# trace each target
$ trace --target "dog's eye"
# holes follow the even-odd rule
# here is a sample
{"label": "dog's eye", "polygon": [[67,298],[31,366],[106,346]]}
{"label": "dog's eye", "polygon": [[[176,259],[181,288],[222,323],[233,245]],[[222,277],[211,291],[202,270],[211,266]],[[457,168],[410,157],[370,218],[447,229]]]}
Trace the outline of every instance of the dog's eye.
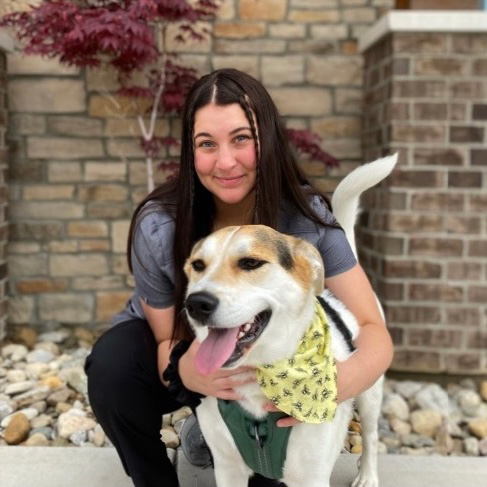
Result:
{"label": "dog's eye", "polygon": [[199,272],[201,272],[205,270],[206,266],[203,260],[199,259],[197,259],[192,262],[191,263],[192,268],[196,271]]}
{"label": "dog's eye", "polygon": [[266,261],[252,258],[240,258],[238,262],[238,267],[244,270],[250,271],[258,268],[262,266],[266,263],[268,263]]}

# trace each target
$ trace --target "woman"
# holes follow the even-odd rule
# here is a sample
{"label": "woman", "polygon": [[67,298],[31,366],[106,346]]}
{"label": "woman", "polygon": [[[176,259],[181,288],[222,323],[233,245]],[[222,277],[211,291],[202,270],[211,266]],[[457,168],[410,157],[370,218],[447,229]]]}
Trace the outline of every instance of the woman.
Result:
{"label": "woman", "polygon": [[[150,194],[135,210],[129,237],[129,264],[135,279],[135,291],[125,310],[115,318],[116,325],[99,339],[87,361],[89,393],[93,411],[118,452],[127,473],[137,486],[177,486],[176,476],[159,436],[162,415],[181,406],[181,401],[194,406],[201,394],[227,399],[239,399],[233,388],[238,382],[232,377],[241,370],[220,371],[204,376],[195,370],[193,358],[200,344],[192,340],[183,310],[186,281],[182,268],[194,242],[213,231],[229,225],[260,223],[308,240],[316,246],[323,257],[326,273],[325,285],[354,313],[362,327],[357,343],[358,352],[338,366],[339,401],[355,396],[370,386],[388,367],[392,358],[392,345],[367,278],[353,255],[342,230],[335,222],[326,199],[313,189],[301,173],[289,148],[279,114],[267,91],[252,77],[236,70],[226,69],[213,72],[196,82],[187,98],[182,121],[182,145],[179,175]],[[270,480],[254,477],[249,485],[274,485]],[[283,418],[278,425],[284,427],[297,423],[293,418]],[[161,375],[167,366],[167,383],[161,383]]]}

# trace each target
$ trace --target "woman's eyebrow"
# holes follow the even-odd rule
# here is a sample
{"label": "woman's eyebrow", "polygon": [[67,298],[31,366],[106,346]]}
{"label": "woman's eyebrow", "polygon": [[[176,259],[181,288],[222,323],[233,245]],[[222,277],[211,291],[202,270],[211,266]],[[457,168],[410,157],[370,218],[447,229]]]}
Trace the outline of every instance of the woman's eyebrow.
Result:
{"label": "woman's eyebrow", "polygon": [[[250,132],[251,128],[248,126],[241,126],[243,127],[238,127],[232,130],[229,134],[232,135],[242,130],[249,130]],[[201,136],[207,137],[211,137],[213,136],[209,133],[205,132],[200,132],[194,136],[194,140],[195,139]]]}
{"label": "woman's eyebrow", "polygon": [[232,130],[230,133],[231,134],[233,134],[242,130],[249,130],[250,132],[251,128],[248,126],[243,126]]}
{"label": "woman's eyebrow", "polygon": [[211,133],[201,132],[197,134],[194,137],[195,140],[198,137],[202,136],[207,137],[211,137]]}

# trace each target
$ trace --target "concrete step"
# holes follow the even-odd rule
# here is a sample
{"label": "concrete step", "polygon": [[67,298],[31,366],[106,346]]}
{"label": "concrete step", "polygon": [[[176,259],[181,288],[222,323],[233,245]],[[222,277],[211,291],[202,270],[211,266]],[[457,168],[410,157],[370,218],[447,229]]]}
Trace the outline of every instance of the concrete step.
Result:
{"label": "concrete step", "polygon": [[[113,448],[40,447],[11,447],[0,447],[0,487],[129,487],[133,485],[130,479],[126,476]],[[485,487],[487,483],[487,458],[460,457],[381,455],[379,459],[379,475],[381,487]],[[179,453],[179,464],[181,487],[210,487],[212,483],[212,476],[209,470],[203,472],[187,464],[183,455]],[[348,487],[356,474],[357,455],[343,454],[339,458],[332,477],[331,487]]]}

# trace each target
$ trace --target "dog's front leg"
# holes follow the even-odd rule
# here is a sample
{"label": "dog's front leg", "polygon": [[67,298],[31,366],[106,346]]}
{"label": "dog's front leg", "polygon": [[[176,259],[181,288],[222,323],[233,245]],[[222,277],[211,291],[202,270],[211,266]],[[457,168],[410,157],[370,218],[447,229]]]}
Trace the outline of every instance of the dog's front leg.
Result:
{"label": "dog's front leg", "polygon": [[208,397],[203,399],[201,404],[197,409],[197,415],[201,430],[213,456],[214,463],[215,477],[217,487],[247,487],[249,478],[253,472],[248,467],[243,460],[227,427],[223,420],[219,411],[216,399]]}
{"label": "dog's front leg", "polygon": [[216,459],[214,463],[215,473],[215,478],[217,487],[247,487],[250,476],[249,469],[247,468],[240,468],[245,465],[234,464],[226,460],[217,462]]}
{"label": "dog's front leg", "polygon": [[294,427],[289,440],[286,462],[284,468],[284,475],[283,482],[289,487],[329,487],[332,471],[346,437],[347,427],[352,414],[352,401],[348,400],[339,404],[334,421],[320,424],[308,424],[302,423]]}

